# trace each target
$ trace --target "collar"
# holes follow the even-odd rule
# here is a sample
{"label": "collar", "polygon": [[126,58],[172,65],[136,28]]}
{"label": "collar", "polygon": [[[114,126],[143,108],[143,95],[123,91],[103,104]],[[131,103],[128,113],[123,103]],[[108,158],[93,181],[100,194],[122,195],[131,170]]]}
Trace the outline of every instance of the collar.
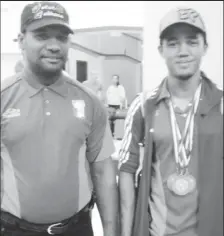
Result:
{"label": "collar", "polygon": [[[222,91],[219,89],[217,87],[212,81],[212,80],[207,77],[204,73],[205,72],[201,72],[202,82],[202,86],[199,105],[198,112],[200,113],[198,114],[205,115],[209,112],[211,108],[220,103],[221,99],[223,95],[223,91]],[[169,91],[168,93],[166,78],[165,78],[158,87],[158,89],[157,93],[154,98],[155,98],[156,105],[157,104],[164,99],[169,98],[170,96]]]}
{"label": "collar", "polygon": [[60,76],[60,77],[55,83],[48,86],[45,86],[41,84],[31,76],[25,75],[25,73],[21,74],[21,75],[24,85],[28,91],[31,97],[35,95],[41,91],[42,89],[47,88],[64,97],[66,97],[68,94],[68,87],[66,79],[67,78],[63,75]]}
{"label": "collar", "polygon": [[202,115],[206,115],[212,108],[220,103],[223,96],[223,91],[216,86],[218,85],[215,84],[208,78],[203,74],[202,75],[202,88],[201,93],[199,106],[198,111],[198,113]]}
{"label": "collar", "polygon": [[158,103],[165,99],[170,98],[170,94],[167,88],[167,78],[165,78],[162,82],[159,87],[158,94],[156,99],[156,103]]}

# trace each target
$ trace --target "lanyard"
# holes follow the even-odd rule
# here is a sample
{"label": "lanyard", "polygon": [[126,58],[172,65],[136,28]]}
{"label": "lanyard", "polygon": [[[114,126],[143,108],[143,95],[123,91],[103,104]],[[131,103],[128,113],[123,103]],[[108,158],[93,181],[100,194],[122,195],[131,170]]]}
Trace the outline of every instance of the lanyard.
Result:
{"label": "lanyard", "polygon": [[173,140],[174,144],[174,148],[175,160],[178,165],[182,168],[186,168],[190,162],[192,149],[193,149],[193,143],[194,123],[194,119],[198,106],[200,98],[201,88],[201,82],[195,93],[193,105],[189,112],[187,116],[183,134],[183,137],[181,134],[176,118],[173,106],[171,99],[169,101],[169,106],[171,123]]}

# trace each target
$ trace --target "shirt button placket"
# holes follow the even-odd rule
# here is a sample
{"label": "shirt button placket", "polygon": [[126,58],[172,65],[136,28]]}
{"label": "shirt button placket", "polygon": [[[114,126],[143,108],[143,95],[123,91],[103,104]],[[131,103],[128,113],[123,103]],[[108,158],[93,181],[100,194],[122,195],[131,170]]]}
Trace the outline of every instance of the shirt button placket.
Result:
{"label": "shirt button placket", "polygon": [[48,88],[44,88],[44,96],[45,110],[46,110],[45,114],[46,116],[50,116],[51,114],[51,112],[49,110],[49,106],[47,106],[49,103],[50,105],[50,103],[49,99],[47,99],[45,98],[49,96],[48,92],[49,92]]}

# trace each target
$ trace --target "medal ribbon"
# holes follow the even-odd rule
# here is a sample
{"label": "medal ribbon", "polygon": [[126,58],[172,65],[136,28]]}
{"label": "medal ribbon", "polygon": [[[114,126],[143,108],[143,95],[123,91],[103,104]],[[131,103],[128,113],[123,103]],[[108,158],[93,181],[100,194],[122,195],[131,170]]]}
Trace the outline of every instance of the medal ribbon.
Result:
{"label": "medal ribbon", "polygon": [[176,118],[173,105],[171,99],[169,101],[169,106],[171,123],[174,146],[175,160],[181,169],[183,169],[187,167],[189,163],[191,158],[191,154],[193,147],[193,143],[194,123],[194,119],[198,106],[200,98],[201,88],[201,82],[195,93],[193,105],[189,112],[188,113],[186,120],[184,131],[182,137]]}

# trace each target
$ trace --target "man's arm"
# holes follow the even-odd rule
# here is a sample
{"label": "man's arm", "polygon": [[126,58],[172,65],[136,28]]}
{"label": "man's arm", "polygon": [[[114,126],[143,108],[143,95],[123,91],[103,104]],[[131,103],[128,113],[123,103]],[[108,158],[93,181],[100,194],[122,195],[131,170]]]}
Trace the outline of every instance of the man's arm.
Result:
{"label": "man's arm", "polygon": [[132,232],[133,221],[135,210],[135,195],[134,178],[134,174],[132,174],[125,172],[120,172],[119,179],[119,186],[120,204],[121,224],[121,236],[131,236]]}
{"label": "man's arm", "polygon": [[104,236],[118,236],[118,194],[116,180],[116,171],[111,158],[108,158],[102,161],[95,162],[90,165],[93,183],[96,195],[96,201],[99,212],[102,222],[104,232]]}
{"label": "man's arm", "polygon": [[110,156],[115,152],[115,149],[111,132],[106,112],[98,102],[95,108],[95,112],[92,126],[92,130],[87,140],[87,158],[90,164],[90,170],[95,193],[96,195],[96,201],[101,219],[103,227],[104,232],[104,236],[117,236],[118,204],[118,194],[116,180],[116,170]]}
{"label": "man's arm", "polygon": [[129,109],[125,122],[125,130],[120,151],[119,170],[120,168],[119,181],[120,207],[121,219],[121,236],[131,236],[132,232],[134,215],[135,211],[135,185],[134,187],[135,179],[135,174],[138,167],[140,163],[139,153],[139,144],[143,138],[143,132],[144,126],[141,111],[141,101],[139,95],[132,103]]}
{"label": "man's arm", "polygon": [[3,189],[3,182],[4,184],[3,179],[3,174],[4,176],[3,171],[3,163],[2,162],[3,162],[1,157],[0,156],[1,160],[1,202],[2,202],[3,192],[4,187]]}

